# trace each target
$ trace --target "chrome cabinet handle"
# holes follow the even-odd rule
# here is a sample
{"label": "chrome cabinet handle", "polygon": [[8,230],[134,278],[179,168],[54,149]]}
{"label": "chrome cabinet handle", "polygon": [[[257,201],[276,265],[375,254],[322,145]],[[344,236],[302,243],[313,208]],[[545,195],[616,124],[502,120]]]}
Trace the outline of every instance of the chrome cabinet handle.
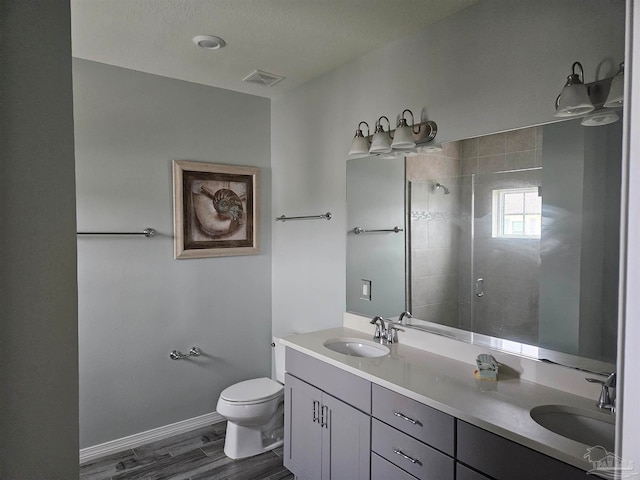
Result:
{"label": "chrome cabinet handle", "polygon": [[484,282],[483,278],[478,278],[475,283],[475,295],[478,297],[483,297],[484,295]]}
{"label": "chrome cabinet handle", "polygon": [[395,411],[393,412],[394,416],[401,418],[415,425],[423,426],[421,425],[423,424],[419,421],[406,416],[403,413]]}
{"label": "chrome cabinet handle", "polygon": [[313,423],[319,423],[320,421],[318,414],[318,408],[320,405],[319,401],[313,401]]}
{"label": "chrome cabinet handle", "polygon": [[320,424],[321,428],[327,428],[328,430],[328,407],[322,404],[321,409],[321,420]]}
{"label": "chrome cabinet handle", "polygon": [[415,459],[405,454],[405,453],[398,449],[394,449],[393,452],[398,455],[409,461],[414,464],[422,465],[422,463],[417,459]]}

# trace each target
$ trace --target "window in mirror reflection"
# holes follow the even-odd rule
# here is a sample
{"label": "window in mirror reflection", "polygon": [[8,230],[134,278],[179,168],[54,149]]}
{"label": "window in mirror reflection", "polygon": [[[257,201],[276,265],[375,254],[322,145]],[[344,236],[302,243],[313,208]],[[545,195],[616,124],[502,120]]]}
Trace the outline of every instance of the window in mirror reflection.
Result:
{"label": "window in mirror reflection", "polygon": [[539,239],[541,235],[541,225],[542,199],[536,186],[527,188],[493,189],[492,214],[493,221],[492,232],[492,238],[516,238]]}

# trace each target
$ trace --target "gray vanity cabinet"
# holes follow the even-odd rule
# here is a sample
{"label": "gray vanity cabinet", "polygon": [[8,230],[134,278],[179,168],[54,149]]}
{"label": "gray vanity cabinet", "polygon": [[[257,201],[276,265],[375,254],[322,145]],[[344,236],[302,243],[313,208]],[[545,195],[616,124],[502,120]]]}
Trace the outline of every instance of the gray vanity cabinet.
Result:
{"label": "gray vanity cabinet", "polygon": [[584,471],[463,421],[313,357],[288,348],[286,352],[284,465],[300,480],[561,480],[588,480],[592,478]]}
{"label": "gray vanity cabinet", "polygon": [[[457,420],[457,460],[497,480],[547,480],[551,479],[574,480],[585,480],[593,478],[584,471],[482,429],[459,420]],[[463,478],[477,478],[472,476]]]}
{"label": "gray vanity cabinet", "polygon": [[297,480],[370,480],[370,465],[371,421],[370,417],[371,395],[371,383],[349,373],[291,349],[287,349],[286,357],[285,396],[285,428],[284,465],[295,475]]}

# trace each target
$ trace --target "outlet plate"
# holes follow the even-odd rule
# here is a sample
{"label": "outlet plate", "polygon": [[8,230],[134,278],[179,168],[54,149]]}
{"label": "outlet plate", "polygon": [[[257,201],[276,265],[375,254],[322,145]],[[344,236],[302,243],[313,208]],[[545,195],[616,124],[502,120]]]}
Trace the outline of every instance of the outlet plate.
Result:
{"label": "outlet plate", "polygon": [[361,286],[360,293],[361,291],[360,299],[371,301],[371,280],[361,279]]}

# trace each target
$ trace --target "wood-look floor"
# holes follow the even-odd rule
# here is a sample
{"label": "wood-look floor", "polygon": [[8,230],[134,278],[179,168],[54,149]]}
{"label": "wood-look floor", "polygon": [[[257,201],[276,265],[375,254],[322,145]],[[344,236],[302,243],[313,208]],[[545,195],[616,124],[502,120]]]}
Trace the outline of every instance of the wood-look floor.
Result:
{"label": "wood-look floor", "polygon": [[247,459],[233,460],[225,456],[223,451],[226,422],[206,427],[101,458],[80,466],[80,480],[158,480],[162,479],[173,480],[293,480],[293,475],[282,464],[282,447]]}

